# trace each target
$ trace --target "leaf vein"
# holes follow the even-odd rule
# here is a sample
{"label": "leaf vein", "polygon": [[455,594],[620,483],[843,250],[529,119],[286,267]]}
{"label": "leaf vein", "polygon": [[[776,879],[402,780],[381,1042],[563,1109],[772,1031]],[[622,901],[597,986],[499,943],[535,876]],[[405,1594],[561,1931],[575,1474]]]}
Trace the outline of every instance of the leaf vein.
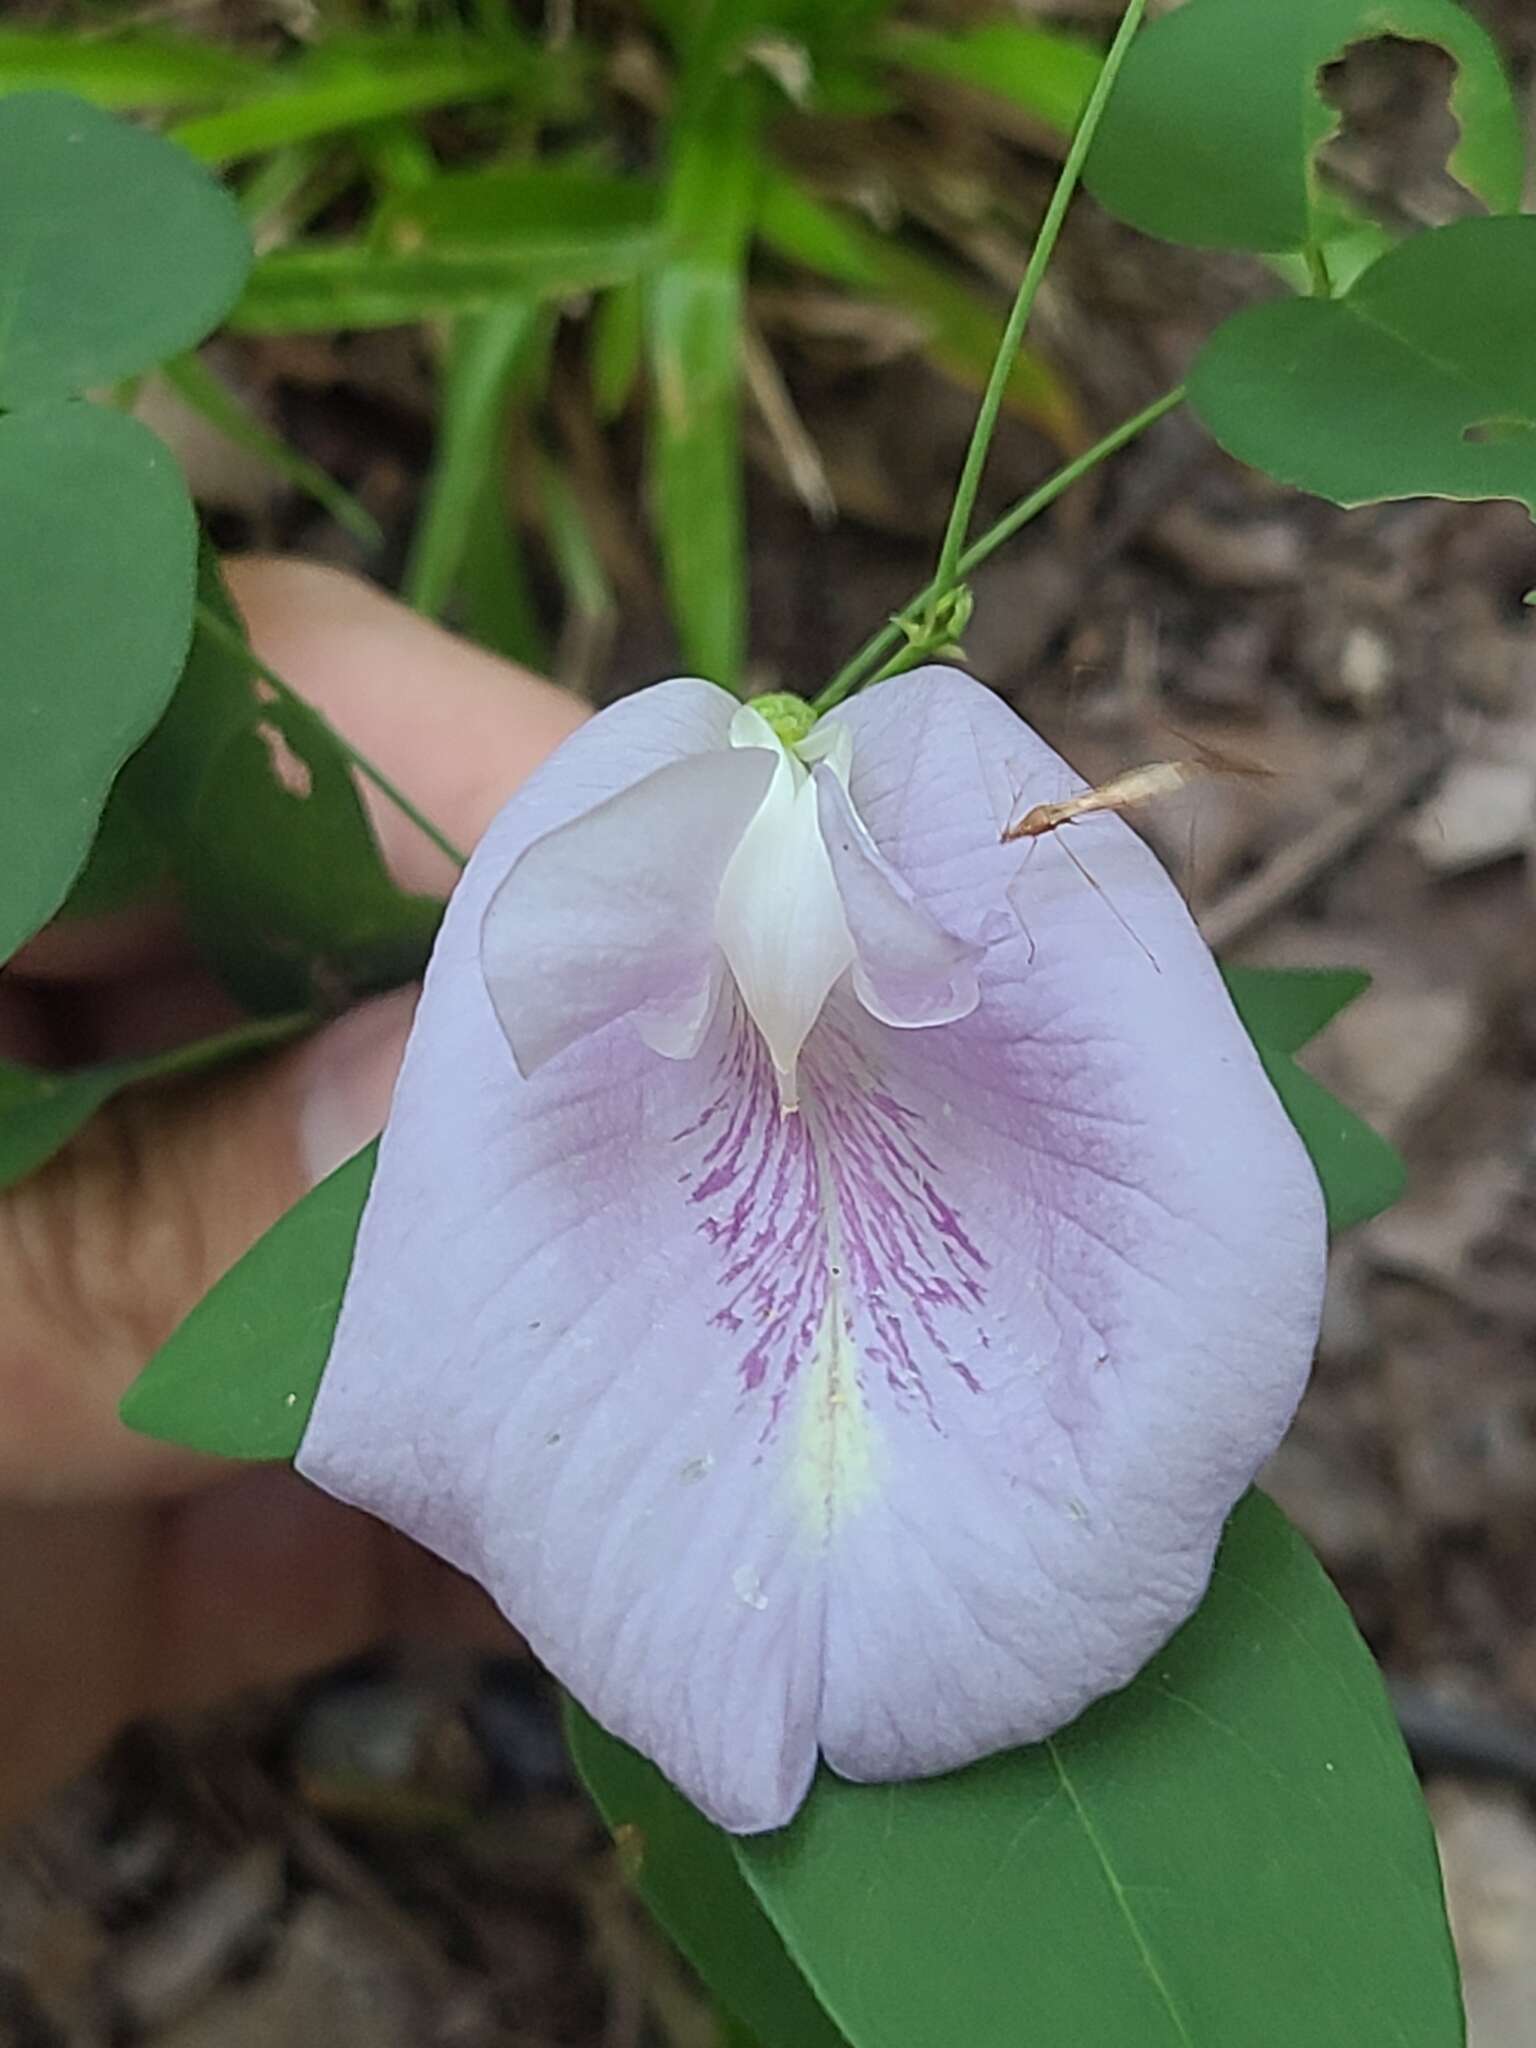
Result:
{"label": "leaf vein", "polygon": [[1194,2040],[1163,1976],[1148,1938],[1130,1903],[1126,1888],[1120,1879],[1101,1839],[1068,1774],[1054,1739],[1047,1739],[1045,1744],[1060,1783],[1099,1865],[1117,1909],[1122,1917],[1135,1945],[1142,1966],[1159,1997],[1183,2048],[1195,2048]]}

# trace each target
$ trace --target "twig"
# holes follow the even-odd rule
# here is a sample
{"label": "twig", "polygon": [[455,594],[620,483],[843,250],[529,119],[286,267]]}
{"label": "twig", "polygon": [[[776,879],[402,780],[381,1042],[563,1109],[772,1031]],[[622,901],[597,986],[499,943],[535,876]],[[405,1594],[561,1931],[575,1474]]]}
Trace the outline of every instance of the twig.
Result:
{"label": "twig", "polygon": [[1313,828],[1279,850],[1262,868],[1227,892],[1198,919],[1207,944],[1219,952],[1269,920],[1379,828],[1417,794],[1444,762],[1445,743],[1438,733],[1409,743],[1398,757],[1372,778],[1370,786],[1351,804],[1339,804]]}
{"label": "twig", "polygon": [[1478,1702],[1455,1698],[1417,1680],[1396,1678],[1388,1680],[1389,1693],[1410,1752],[1420,1770],[1506,1779],[1536,1790],[1536,1729]]}
{"label": "twig", "polygon": [[610,1858],[581,1890],[596,1962],[608,1984],[612,2001],[609,2042],[628,2045],[623,2030],[635,2017],[635,1995],[638,1991],[643,2009],[648,2009],[664,2048],[711,2048],[718,2036],[713,2017],[672,1950],[638,1916],[632,1895],[621,1877],[616,1858]]}
{"label": "twig", "polygon": [[819,451],[794,402],[776,362],[755,323],[747,321],[742,335],[743,361],[747,387],[791,485],[817,525],[825,526],[835,518],[838,506]]}

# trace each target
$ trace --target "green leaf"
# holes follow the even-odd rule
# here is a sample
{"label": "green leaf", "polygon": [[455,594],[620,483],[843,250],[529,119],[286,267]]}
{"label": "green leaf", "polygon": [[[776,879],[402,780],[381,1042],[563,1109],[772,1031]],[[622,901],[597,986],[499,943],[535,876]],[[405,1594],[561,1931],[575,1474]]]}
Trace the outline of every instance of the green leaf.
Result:
{"label": "green leaf", "polygon": [[1495,212],[1514,212],[1520,203],[1524,156],[1520,120],[1496,48],[1488,36],[1454,0],[1290,0],[1274,5],[1247,0],[1192,0],[1142,32],[1129,54],[1086,168],[1086,183],[1105,206],[1135,227],[1168,240],[1204,247],[1233,247],[1272,252],[1302,249],[1325,241],[1326,198],[1316,168],[1317,151],[1338,129],[1338,116],[1318,92],[1318,72],[1357,41],[1388,35],[1434,42],[1457,62],[1450,106],[1462,132],[1448,163],[1451,174]]}
{"label": "green leaf", "polygon": [[1280,480],[1349,506],[1421,494],[1461,499],[1513,498],[1536,514],[1536,351],[1536,217],[1470,219],[1416,236],[1370,266],[1342,299],[1274,302],[1245,310],[1216,331],[1197,360],[1190,382],[1190,403],[1213,435],[1231,454]]}
{"label": "green leaf", "polygon": [[1307,1149],[1323,1189],[1329,1229],[1333,1234],[1363,1223],[1391,1206],[1402,1195],[1406,1176],[1402,1159],[1388,1142],[1291,1059],[1271,1049],[1260,1039],[1255,1042],[1267,1074]]}
{"label": "green leaf", "polygon": [[1454,2048],[1463,2038],[1457,1981],[1429,1821],[1377,1672],[1343,1605],[1302,1541],[1270,1503],[1254,1495],[1233,1516],[1206,1603],[1125,1692],[1101,1703],[1054,1740],[940,1780],[870,1790],[825,1777],[791,1829],[736,1845],[742,1867],[790,1950],[855,2048],[921,2048],[953,2037],[954,2014],[964,2011],[966,2048],[1016,2048],[1020,2040],[1188,2048],[1351,2048],[1368,2041],[1403,2048]]}
{"label": "green leaf", "polygon": [[737,2021],[731,2013],[717,2008],[715,2015],[718,2032],[717,2048],[769,2048],[767,2044]]}
{"label": "green leaf", "polygon": [[575,1767],[618,1842],[620,1858],[640,1896],[723,2006],[767,2048],[844,2048],[844,2038],[819,2005],[754,1896],[737,1863],[729,1836],[709,1823],[641,1756],[607,1734],[570,1699],[563,1719]]}
{"label": "green leaf", "polygon": [[344,529],[369,548],[380,548],[383,538],[378,522],[357,499],[318,465],[284,443],[195,353],[164,363],[161,374],[179,397],[230,443],[253,456],[320,506]]}
{"label": "green leaf", "polygon": [[73,1073],[57,1074],[8,1062],[0,1062],[0,1190],[27,1177],[58,1151],[123,1084],[117,1067],[96,1067]]}
{"label": "green leaf", "polygon": [[[1079,2043],[1110,2048],[1458,2048],[1464,2032],[1429,1820],[1377,1672],[1345,1609],[1305,1545],[1269,1502],[1254,1494],[1233,1515],[1206,1602],[1137,1680],[1052,1740],[939,1779],[877,1787],[852,1786],[824,1771],[789,1829],[728,1844],[786,1947],[853,2048],[922,2048],[963,2038],[967,2048]],[[719,1859],[728,1839],[704,1828],[651,1768],[587,1722],[575,1728],[577,1761],[612,1826],[636,1826],[645,1851],[639,1879],[710,1984],[729,2001],[743,1931]]]}
{"label": "green leaf", "polygon": [[411,113],[487,99],[509,98],[545,114],[573,114],[580,108],[579,82],[585,66],[577,50],[549,50],[513,33],[480,40],[444,35],[334,37],[280,69],[272,89],[233,108],[184,123],[174,131],[175,140],[206,163],[215,164]]}
{"label": "green leaf", "polygon": [[112,1097],[135,1084],[206,1070],[287,1041],[312,1025],[313,1018],[303,1016],[259,1021],[164,1053],[60,1072],[0,1061],[0,1189],[14,1185],[46,1162]]}
{"label": "green leaf", "polygon": [[208,175],[173,145],[61,92],[28,92],[0,99],[0,182],[6,194],[0,213],[0,407],[18,407],[116,382],[198,342],[216,325],[240,292],[251,258],[249,239],[233,202]]}
{"label": "green leaf", "polygon": [[0,959],[6,958],[58,908],[85,860],[113,778],[162,713],[175,685],[190,634],[196,526],[186,492],[168,450],[149,430],[117,413],[72,401],[0,418],[0,788]]}
{"label": "green leaf", "polygon": [[1222,970],[1233,1002],[1277,1094],[1308,1150],[1322,1187],[1330,1232],[1336,1233],[1366,1221],[1392,1205],[1404,1190],[1405,1168],[1394,1148],[1296,1063],[1292,1056],[1369,985],[1369,977],[1358,970],[1287,970],[1225,966]]}
{"label": "green leaf", "polygon": [[68,31],[0,31],[0,93],[49,88],[67,90],[108,109],[166,109],[236,98],[266,84],[268,68],[216,43],[185,37],[138,33],[110,37],[84,36]]}
{"label": "green leaf", "polygon": [[119,1410],[126,1425],[141,1433],[221,1456],[245,1460],[291,1459],[299,1447],[331,1345],[361,1213],[371,1183],[377,1147],[372,1144],[330,1175],[271,1228],[196,1307],[128,1390]]}
{"label": "green leaf", "polygon": [[1358,969],[1285,969],[1223,965],[1222,972],[1235,1008],[1251,1037],[1277,1052],[1288,1056],[1297,1052],[1370,985],[1370,976]]}
{"label": "green leaf", "polygon": [[1062,133],[1071,134],[1084,108],[1101,65],[1101,53],[1084,41],[1007,21],[994,21],[951,33],[896,24],[887,31],[879,44],[882,54],[897,66],[961,85],[1004,100]]}
{"label": "green leaf", "polygon": [[109,915],[150,896],[167,878],[167,865],[163,848],[118,784],[109,793],[90,853],[56,915],[60,920],[94,918]]}
{"label": "green leaf", "polygon": [[124,789],[165,844],[193,930],[214,967],[243,1005],[259,1012],[338,1009],[360,992],[399,984],[421,971],[441,912],[437,901],[400,892],[384,868],[343,747],[317,712],[259,678],[238,647],[238,621],[210,556],[205,556],[199,626],[180,686],[164,719],[124,773]]}
{"label": "green leaf", "polygon": [[763,109],[761,78],[742,74],[718,79],[708,91],[694,90],[674,128],[666,213],[671,253],[650,281],[646,311],[648,357],[656,394],[649,439],[649,482],[669,594],[686,661],[699,672],[733,689],[740,684],[746,637],[746,578],[740,412],[745,269],[763,163],[758,141]]}

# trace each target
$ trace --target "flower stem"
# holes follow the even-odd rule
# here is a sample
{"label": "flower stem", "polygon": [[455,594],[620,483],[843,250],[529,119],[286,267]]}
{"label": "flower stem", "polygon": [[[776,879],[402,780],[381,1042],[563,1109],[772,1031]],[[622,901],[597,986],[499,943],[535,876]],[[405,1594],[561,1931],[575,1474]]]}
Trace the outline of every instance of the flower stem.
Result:
{"label": "flower stem", "polygon": [[455,846],[382,770],[347,741],[301,693],[257,657],[242,634],[228,624],[210,604],[200,601],[197,607],[198,627],[248,664],[250,669],[286,700],[298,705],[324,725],[344,756],[361,776],[372,783],[424,836],[461,870],[467,863],[467,855]]}
{"label": "flower stem", "polygon": [[[1083,476],[1181,403],[1186,393],[1181,384],[1120,425],[1014,505],[961,555],[955,567],[956,579],[966,577]],[[895,617],[866,642],[812,702],[818,716],[834,707],[867,683],[883,680],[907,666],[910,649],[907,627],[918,623],[926,607],[945,594],[936,575]]]}
{"label": "flower stem", "polygon": [[961,559],[989,449],[1023,337],[1085,160],[1122,63],[1145,10],[1146,0],[1128,0],[1122,20],[1098,75],[1060,173],[997,352],[956,489],[933,580],[938,597],[946,596],[959,579]]}

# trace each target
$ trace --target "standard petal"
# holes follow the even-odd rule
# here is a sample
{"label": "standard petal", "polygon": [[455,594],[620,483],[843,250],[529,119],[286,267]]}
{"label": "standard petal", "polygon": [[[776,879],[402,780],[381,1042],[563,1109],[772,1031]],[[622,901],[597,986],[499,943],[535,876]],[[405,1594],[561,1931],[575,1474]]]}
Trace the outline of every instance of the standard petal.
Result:
{"label": "standard petal", "polygon": [[487,899],[519,853],[539,838],[630,786],[655,770],[690,756],[725,748],[738,702],[720,686],[695,678],[677,678],[654,685],[612,705],[575,732],[528,779],[492,823],[475,854],[484,875]]}
{"label": "standard petal", "polygon": [[[1023,925],[986,952],[976,1012],[940,1032],[897,1032],[849,1022],[868,1090],[904,1141],[851,1148],[842,1212],[888,1220],[844,1229],[851,1271],[865,1259],[847,1335],[885,1460],[886,1483],[843,1526],[829,1554],[827,1647],[820,1739],[833,1768],[861,1780],[925,1773],[1050,1733],[1097,1696],[1126,1682],[1199,1600],[1225,1516],[1283,1432],[1306,1380],[1320,1308],[1325,1232],[1317,1182],[1177,892],[1145,845],[1116,818],[1081,829],[1073,845],[1091,883],[1055,843],[1002,847],[997,836],[1012,807],[1065,794],[1077,778],[989,692],[955,671],[927,670],[882,686],[846,708],[853,735],[852,797],[874,840],[941,922],[996,918],[1011,896]],[[1029,786],[1010,788],[1003,762],[1023,756]]]}
{"label": "standard petal", "polygon": [[493,1005],[524,1075],[600,1027],[640,1011],[646,1042],[675,1058],[694,1054],[712,1013],[718,953],[714,917],[723,877],[774,776],[777,750],[724,748],[673,761],[535,841],[523,852],[491,899],[483,927],[483,961]]}
{"label": "standard petal", "polygon": [[949,1023],[975,1009],[978,998],[976,966],[985,948],[944,930],[923,908],[904,879],[876,847],[854,809],[845,785],[833,768],[821,764],[814,771],[821,830],[855,949],[852,983],[862,1003],[881,1021],[904,1028]]}
{"label": "standard petal", "polygon": [[[887,684],[849,706],[852,800],[876,847],[943,929],[1004,931],[979,964],[979,1007],[938,1031],[894,1030],[837,989],[802,1050],[802,1114],[780,1116],[772,1061],[733,992],[721,999],[693,1062],[658,1060],[624,1023],[597,1031],[525,1082],[513,1068],[477,968],[478,931],[489,895],[531,838],[620,786],[647,740],[644,696],[593,722],[501,816],[451,904],[403,1072],[338,1332],[299,1463],[332,1492],[372,1508],[481,1578],[547,1663],[605,1725],[646,1752],[710,1815],[733,1829],[771,1828],[794,1812],[820,1744],[834,1767],[857,1779],[925,1774],[1046,1733],[1137,1669],[1199,1598],[1223,1517],[1279,1434],[1304,1381],[1320,1300],[1322,1225],[1317,1187],[1176,892],[1141,843],[1113,819],[1080,833],[1076,848],[1136,943],[1055,843],[1002,848],[997,834],[1014,803],[1063,794],[1069,773],[994,697],[963,676],[930,671]],[[1023,752],[1035,784],[1011,790],[1002,763]]]}
{"label": "standard petal", "polygon": [[[525,1081],[518,1075],[479,970],[480,929],[490,898],[528,842],[615,788],[634,764],[689,751],[713,703],[680,702],[671,684],[624,701],[577,734],[496,820],[453,897],[429,972],[363,1224],[333,1353],[297,1463],[318,1485],[381,1516],[480,1579],[550,1667],[606,1726],[652,1755],[704,1810],[734,1829],[772,1828],[794,1813],[814,1772],[822,1622],[819,1559],[796,1545],[797,1501],[762,1475],[762,1438],[793,1332],[759,1328],[753,1232],[783,1233],[808,1258],[805,1174],[752,1172],[753,1200],[728,1191],[757,1157],[807,1158],[797,1119],[781,1119],[771,1068],[733,995],[722,1001],[696,1060],[658,1059],[625,1022],[597,1032]],[[661,745],[647,723],[652,706],[663,715]]]}

